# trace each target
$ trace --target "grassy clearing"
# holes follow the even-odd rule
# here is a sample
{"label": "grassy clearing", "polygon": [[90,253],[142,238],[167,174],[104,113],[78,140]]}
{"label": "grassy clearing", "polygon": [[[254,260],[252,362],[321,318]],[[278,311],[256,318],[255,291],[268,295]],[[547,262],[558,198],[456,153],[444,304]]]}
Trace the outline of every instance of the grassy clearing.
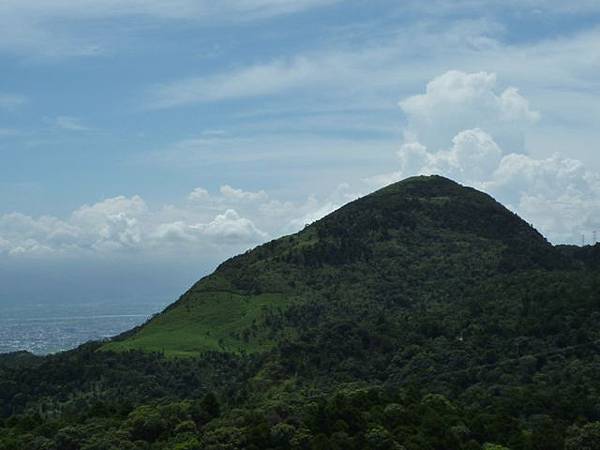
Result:
{"label": "grassy clearing", "polygon": [[[102,350],[124,351],[132,349],[161,352],[168,356],[194,356],[207,351],[224,351],[238,353],[244,352],[248,353],[257,352],[269,349],[274,343],[260,333],[260,325],[268,313],[285,309],[289,303],[288,299],[280,294],[263,294],[246,296],[229,292],[202,292],[189,296],[177,306],[158,316],[145,326],[135,335],[124,341],[107,343]],[[244,339],[243,330],[248,330]],[[257,332],[251,333],[254,328]]]}

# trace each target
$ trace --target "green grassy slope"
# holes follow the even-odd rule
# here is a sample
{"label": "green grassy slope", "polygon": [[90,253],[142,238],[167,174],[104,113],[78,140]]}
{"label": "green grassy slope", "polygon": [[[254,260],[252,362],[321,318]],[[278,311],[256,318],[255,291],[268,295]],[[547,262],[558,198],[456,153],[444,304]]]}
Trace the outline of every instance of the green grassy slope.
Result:
{"label": "green grassy slope", "polygon": [[280,311],[288,305],[288,299],[280,294],[243,295],[231,292],[203,292],[202,294],[190,295],[185,305],[174,308],[159,316],[128,340],[110,342],[103,349],[119,351],[134,349],[161,352],[171,356],[193,356],[206,351],[223,351],[235,353],[247,352],[249,353],[268,349],[273,346],[273,341],[264,333],[257,331],[264,320],[276,311]]}

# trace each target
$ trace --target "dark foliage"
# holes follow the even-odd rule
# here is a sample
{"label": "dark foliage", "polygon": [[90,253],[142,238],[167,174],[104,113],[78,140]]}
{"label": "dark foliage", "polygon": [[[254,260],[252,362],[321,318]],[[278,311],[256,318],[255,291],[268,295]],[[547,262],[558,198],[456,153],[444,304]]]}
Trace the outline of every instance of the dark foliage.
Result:
{"label": "dark foliage", "polygon": [[[349,204],[297,234],[271,242],[223,263],[214,274],[201,280],[160,316],[194,304],[206,292],[228,292],[245,294],[280,293],[289,300],[284,307],[266,310],[259,320],[235,334],[249,348],[255,336],[268,336],[274,346],[262,352],[206,353],[193,358],[169,358],[159,353],[99,351],[103,344],[91,343],[72,351],[40,359],[25,354],[0,357],[0,449],[180,449],[284,449],[547,450],[600,449],[600,247],[553,247],[534,229],[486,195],[439,177],[422,177],[401,182]],[[139,330],[120,336],[127,343]]]}

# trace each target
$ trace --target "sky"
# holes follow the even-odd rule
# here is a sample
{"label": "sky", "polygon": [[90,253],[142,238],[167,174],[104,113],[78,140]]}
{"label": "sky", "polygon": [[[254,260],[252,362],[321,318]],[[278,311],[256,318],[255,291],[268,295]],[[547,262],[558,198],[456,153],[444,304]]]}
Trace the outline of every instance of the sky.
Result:
{"label": "sky", "polygon": [[467,0],[397,1],[385,0],[79,0],[3,0],[0,9],[0,305],[18,302],[175,300],[190,284],[236,253],[297,230],[355,198],[411,175],[437,173],[489,193],[538,229],[553,243],[590,243],[600,221],[600,1],[513,0]]}

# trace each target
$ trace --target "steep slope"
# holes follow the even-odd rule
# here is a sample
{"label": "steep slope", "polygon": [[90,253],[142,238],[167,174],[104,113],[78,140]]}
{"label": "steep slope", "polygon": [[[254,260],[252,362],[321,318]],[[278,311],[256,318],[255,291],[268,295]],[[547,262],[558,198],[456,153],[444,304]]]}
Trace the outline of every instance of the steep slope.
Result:
{"label": "steep slope", "polygon": [[[225,262],[211,275],[201,280],[165,311],[131,334],[106,345],[105,349],[116,350],[136,349],[164,352],[171,355],[194,355],[205,351],[256,352],[268,350],[281,343],[296,340],[306,329],[344,320],[357,324],[368,324],[382,317],[396,318],[402,323],[410,316],[438,304],[446,307],[463,303],[483,281],[518,271],[550,270],[568,267],[569,259],[551,245],[533,228],[487,195],[439,176],[409,178],[353,202],[293,235],[275,240]],[[389,339],[403,339],[390,331]]]}

